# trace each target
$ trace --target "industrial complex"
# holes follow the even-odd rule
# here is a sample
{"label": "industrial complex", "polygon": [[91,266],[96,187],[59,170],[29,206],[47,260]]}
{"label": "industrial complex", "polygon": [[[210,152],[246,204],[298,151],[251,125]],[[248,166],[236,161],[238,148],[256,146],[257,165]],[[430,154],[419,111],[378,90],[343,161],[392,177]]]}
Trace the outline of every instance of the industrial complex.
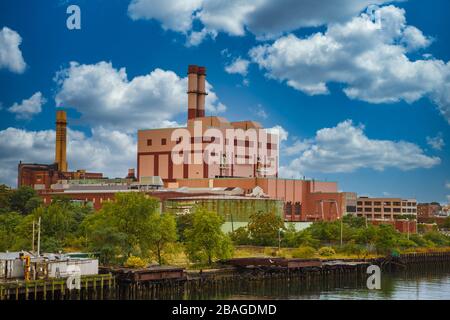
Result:
{"label": "industrial complex", "polygon": [[246,223],[251,213],[257,211],[274,212],[298,226],[316,221],[334,221],[347,214],[364,217],[374,224],[389,223],[402,232],[417,232],[417,201],[413,199],[398,199],[358,197],[356,193],[339,191],[337,182],[306,180],[283,179],[278,176],[279,154],[279,141],[277,133],[262,127],[259,123],[249,120],[230,123],[226,118],[205,115],[206,79],[206,68],[190,64],[188,68],[187,108],[187,127],[138,130],[137,137],[136,171],[131,168],[123,178],[105,178],[102,173],[92,173],[82,169],[69,172],[66,154],[66,132],[67,120],[65,111],[56,111],[56,131],[55,162],[51,164],[38,164],[18,163],[18,186],[28,185],[38,190],[45,203],[49,204],[54,196],[65,195],[76,201],[91,204],[98,211],[106,201],[113,201],[117,192],[142,192],[161,200],[161,210],[178,214],[189,214],[194,206],[201,205],[217,212],[226,219],[226,228],[230,231]]}

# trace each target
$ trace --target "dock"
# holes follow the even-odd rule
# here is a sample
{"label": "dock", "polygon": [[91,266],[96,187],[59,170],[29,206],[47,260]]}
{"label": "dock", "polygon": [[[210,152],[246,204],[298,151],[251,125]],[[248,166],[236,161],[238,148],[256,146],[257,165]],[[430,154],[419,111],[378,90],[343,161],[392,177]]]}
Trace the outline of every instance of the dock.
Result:
{"label": "dock", "polygon": [[75,289],[69,290],[67,286],[67,279],[54,279],[32,280],[27,281],[21,280],[0,281],[0,300],[98,300],[109,299],[110,289],[114,288],[116,284],[115,277],[111,274],[100,274],[98,275],[81,276],[80,286],[80,290]]}

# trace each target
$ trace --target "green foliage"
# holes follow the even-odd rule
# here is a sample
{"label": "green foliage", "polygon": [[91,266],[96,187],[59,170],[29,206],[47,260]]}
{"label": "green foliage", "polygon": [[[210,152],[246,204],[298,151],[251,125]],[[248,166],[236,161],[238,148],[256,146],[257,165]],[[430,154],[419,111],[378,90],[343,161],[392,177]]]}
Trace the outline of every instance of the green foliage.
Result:
{"label": "green foliage", "polygon": [[450,216],[446,218],[442,226],[444,229],[450,229]]}
{"label": "green foliage", "polygon": [[252,240],[255,245],[264,245],[269,246],[274,245],[278,243],[278,233],[280,229],[284,228],[284,223],[281,217],[280,217],[273,212],[269,212],[265,213],[261,212],[256,212],[251,215],[249,219],[248,229],[250,236]]}
{"label": "green foliage", "polygon": [[292,257],[295,258],[300,258],[305,259],[314,258],[316,251],[314,248],[307,246],[300,246],[300,247],[294,250],[292,254]]}
{"label": "green foliage", "polygon": [[336,253],[334,249],[330,247],[323,247],[319,249],[318,252],[319,255],[325,257],[330,257],[335,255]]}
{"label": "green foliage", "polygon": [[9,212],[11,211],[10,204],[10,198],[13,191],[7,186],[3,184],[4,185],[0,185],[0,214]]}
{"label": "green foliage", "polygon": [[18,212],[24,215],[26,215],[30,213],[37,208],[42,204],[42,200],[34,189],[28,186],[23,186],[15,190],[11,193],[9,197],[9,206],[10,210]]}
{"label": "green foliage", "polygon": [[148,198],[145,194],[131,192],[133,193],[119,193],[115,195],[115,201],[106,203],[100,211],[94,215],[84,220],[83,226],[86,236],[89,239],[90,249],[100,253],[100,259],[106,263],[124,261],[132,254],[146,257],[152,244],[150,235],[151,229],[156,230],[153,225],[152,221],[156,221],[155,215],[158,215],[159,201],[153,198]]}
{"label": "green foliage", "polygon": [[320,240],[316,239],[312,236],[310,228],[304,230],[296,231],[294,227],[291,223],[286,229],[286,230],[283,234],[283,239],[282,241],[283,245],[291,248],[295,247],[304,246],[318,247],[320,244]]}
{"label": "green foliage", "polygon": [[239,228],[230,233],[230,237],[234,244],[237,245],[248,245],[252,243],[251,241],[249,232],[247,228],[245,227],[239,227]]}
{"label": "green foliage", "polygon": [[432,231],[423,235],[423,238],[439,246],[445,246],[450,245],[450,237],[446,236],[443,234],[437,231]]}
{"label": "green foliage", "polygon": [[393,226],[389,225],[383,225],[383,224],[378,226],[377,234],[375,240],[375,246],[378,253],[386,254],[391,252],[392,249],[396,247],[398,235],[398,231],[395,230]]}
{"label": "green foliage", "polygon": [[322,240],[323,241],[338,241],[340,238],[340,222],[336,223],[337,222],[315,222],[317,223],[313,223],[309,228],[309,232],[310,231],[313,238]]}
{"label": "green foliage", "polygon": [[232,243],[230,238],[222,232],[221,225],[225,222],[217,213],[208,211],[202,208],[197,208],[193,214],[192,221],[192,225],[185,230],[186,248],[187,254],[191,261],[203,263],[207,263],[211,265],[214,259],[225,259],[231,257],[233,249]]}
{"label": "green foliage", "polygon": [[151,215],[148,224],[148,228],[146,234],[148,238],[146,244],[151,252],[155,255],[160,265],[165,262],[164,257],[165,252],[166,254],[166,249],[170,248],[170,244],[173,244],[177,239],[177,235],[176,222],[174,217],[170,214],[160,214],[156,213]]}
{"label": "green foliage", "polygon": [[131,256],[125,261],[124,266],[130,268],[145,268],[148,264],[146,260],[136,256]]}
{"label": "green foliage", "polygon": [[0,214],[0,251],[11,250],[15,246],[17,239],[16,229],[21,223],[23,219],[23,216],[15,212],[8,212],[6,213]]}
{"label": "green foliage", "polygon": [[177,215],[176,218],[176,224],[177,228],[178,240],[181,242],[185,242],[185,236],[184,238],[185,230],[188,228],[192,227],[192,219],[193,215],[191,214],[185,214],[181,215]]}

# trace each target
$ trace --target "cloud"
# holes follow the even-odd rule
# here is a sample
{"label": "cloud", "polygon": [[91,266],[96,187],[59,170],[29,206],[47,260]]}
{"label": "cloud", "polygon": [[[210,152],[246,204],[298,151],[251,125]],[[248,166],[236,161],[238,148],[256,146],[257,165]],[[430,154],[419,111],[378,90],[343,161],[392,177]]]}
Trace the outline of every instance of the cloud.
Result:
{"label": "cloud", "polygon": [[[102,172],[111,177],[121,176],[125,176],[128,168],[135,167],[136,139],[130,135],[116,131],[107,130],[100,127],[92,130],[92,136],[88,137],[82,132],[68,129],[68,149],[67,154],[70,170],[85,169],[92,172]],[[0,183],[5,183],[14,187],[17,182],[17,169],[18,161],[37,163],[54,163],[55,130],[30,131],[14,128],[8,128],[0,132]]]}
{"label": "cloud", "polygon": [[248,69],[250,62],[249,60],[243,59],[240,57],[235,59],[229,64],[225,67],[225,71],[230,74],[237,74],[241,75],[245,77],[248,73]]}
{"label": "cloud", "polygon": [[15,31],[7,27],[3,27],[0,31],[0,69],[5,68],[15,73],[23,73],[26,68],[26,64],[23,58],[22,53],[19,47],[22,41],[21,36]]}
{"label": "cloud", "polygon": [[450,182],[447,182],[446,184],[446,188],[450,189]]}
{"label": "cloud", "polygon": [[282,151],[284,151],[282,152],[288,156],[290,156],[299,155],[310,147],[312,141],[310,140],[302,140],[296,139],[293,144],[285,147]]}
{"label": "cloud", "polygon": [[328,83],[344,83],[344,92],[349,98],[361,100],[371,103],[393,103],[401,101],[412,103],[424,97],[430,98],[438,107],[444,117],[450,122],[450,64],[430,57],[426,60],[411,61],[406,55],[413,48],[420,48],[430,43],[417,35],[418,30],[413,31],[406,25],[405,10],[392,6],[386,6],[376,10],[373,15],[363,14],[346,23],[330,25],[324,33],[318,32],[304,39],[291,34],[280,38],[271,44],[260,45],[250,50],[252,61],[258,64],[261,69],[265,70],[268,77],[286,82],[290,86],[309,95],[329,94]]}
{"label": "cloud", "polygon": [[[55,99],[57,106],[74,108],[81,113],[81,122],[96,127],[100,125],[106,128],[127,132],[132,132],[139,128],[151,128],[173,126],[179,125],[172,120],[177,114],[186,113],[187,105],[187,78],[181,78],[173,72],[155,68],[151,73],[128,80],[125,68],[115,69],[112,64],[103,61],[96,64],[87,65],[71,62],[69,67],[59,72],[55,78],[58,84],[58,91]],[[206,100],[206,110],[211,113],[225,112],[226,108],[219,100],[211,85],[207,81],[206,86],[208,93]]]}
{"label": "cloud", "polygon": [[266,130],[271,133],[276,134],[280,137],[279,138],[280,143],[281,143],[288,140],[289,135],[288,131],[281,126],[279,125],[277,125],[275,126]]}
{"label": "cloud", "polygon": [[[264,0],[217,0],[213,1],[199,0],[194,1],[174,0],[170,1],[152,0],[134,0],[129,4],[128,13],[133,20],[144,19],[153,19],[159,21],[164,29],[168,29],[186,34],[194,33],[197,39],[196,44],[200,43],[199,39],[203,40],[207,34],[217,35],[220,31],[233,36],[245,36],[247,30],[259,38],[272,38],[283,33],[306,27],[313,27],[345,21],[356,15],[370,5],[394,2],[390,0],[343,0],[339,1],[331,0],[322,1],[310,0],[282,0],[278,1]],[[201,32],[193,30],[193,21],[197,21],[201,26]]]}
{"label": "cloud", "polygon": [[427,137],[426,139],[429,146],[438,151],[442,150],[445,145],[445,142],[442,136],[442,132],[435,137]]}
{"label": "cloud", "polygon": [[410,170],[420,168],[430,168],[440,164],[441,159],[437,157],[433,157],[425,155],[423,150],[415,144],[403,141],[396,141],[371,139],[365,135],[363,126],[355,126],[351,120],[347,120],[332,128],[325,128],[318,131],[313,139],[303,141],[297,149],[299,155],[288,165],[280,168],[280,173],[286,177],[299,177],[307,173],[313,172],[334,173],[346,173],[353,172],[359,169],[368,168],[378,171],[382,171],[388,168],[396,168],[402,170]]}
{"label": "cloud", "polygon": [[42,111],[42,107],[47,101],[43,96],[41,92],[37,92],[30,97],[30,98],[22,100],[21,104],[15,103],[7,110],[10,112],[15,114],[17,119],[23,119],[27,120],[32,118],[34,115],[38,114]]}
{"label": "cloud", "polygon": [[136,20],[142,19],[149,20],[153,19],[159,21],[165,30],[171,30],[185,33],[191,29],[195,11],[199,9],[203,1],[201,0],[192,0],[188,1],[182,0],[172,0],[168,1],[164,0],[133,0],[129,5],[128,10],[128,14],[131,19]]}
{"label": "cloud", "polygon": [[259,117],[263,119],[267,119],[268,118],[268,114],[267,113],[261,104],[258,104],[256,109],[252,110],[251,111],[251,112],[256,114]]}

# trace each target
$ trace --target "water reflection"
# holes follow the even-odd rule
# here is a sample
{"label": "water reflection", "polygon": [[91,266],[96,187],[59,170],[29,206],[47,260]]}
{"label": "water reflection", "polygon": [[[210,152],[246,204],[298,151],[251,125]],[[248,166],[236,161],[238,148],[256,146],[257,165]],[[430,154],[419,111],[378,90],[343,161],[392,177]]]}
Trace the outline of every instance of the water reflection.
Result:
{"label": "water reflection", "polygon": [[315,279],[317,280],[296,279],[289,281],[285,279],[272,279],[261,281],[239,281],[227,284],[218,288],[213,288],[199,292],[185,293],[184,299],[304,299],[322,299],[339,300],[352,299],[377,300],[381,299],[404,300],[428,299],[433,300],[450,300],[450,265],[446,265],[423,269],[412,269],[405,271],[393,273],[382,273],[382,290],[368,290],[366,286],[366,277],[346,275],[337,278]]}

